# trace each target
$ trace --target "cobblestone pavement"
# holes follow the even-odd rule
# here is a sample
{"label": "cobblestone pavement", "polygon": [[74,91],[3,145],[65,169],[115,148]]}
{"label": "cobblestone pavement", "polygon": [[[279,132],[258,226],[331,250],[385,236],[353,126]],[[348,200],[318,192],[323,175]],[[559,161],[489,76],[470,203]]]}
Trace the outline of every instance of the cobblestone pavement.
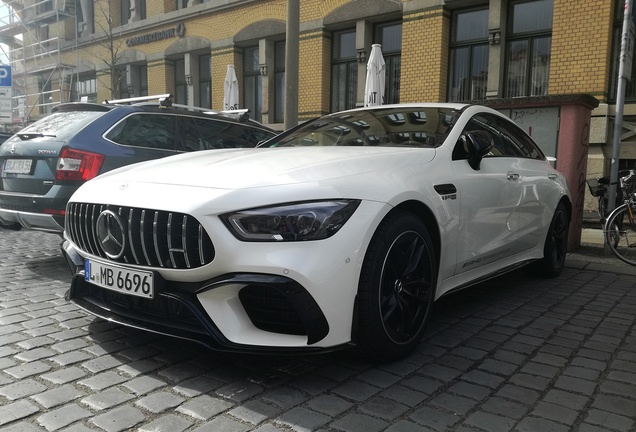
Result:
{"label": "cobblestone pavement", "polygon": [[71,277],[59,252],[60,239],[53,234],[0,231],[0,430],[7,431],[198,431],[251,431],[266,432],[289,431],[399,432],[424,431],[636,431],[636,277],[604,262],[594,267],[577,255],[559,278],[548,280],[536,279],[527,271],[518,271],[438,301],[429,330],[416,353],[400,362],[376,365],[346,352],[318,356],[268,357],[221,355],[192,344],[117,326],[87,315],[63,299]]}

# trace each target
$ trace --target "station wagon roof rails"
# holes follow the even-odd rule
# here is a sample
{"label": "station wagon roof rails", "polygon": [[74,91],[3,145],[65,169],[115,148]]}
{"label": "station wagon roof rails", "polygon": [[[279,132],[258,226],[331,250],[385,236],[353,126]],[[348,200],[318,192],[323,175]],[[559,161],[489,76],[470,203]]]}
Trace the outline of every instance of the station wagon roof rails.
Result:
{"label": "station wagon roof rails", "polygon": [[129,98],[110,100],[104,100],[103,104],[132,104],[139,105],[143,102],[147,102],[155,100],[159,100],[159,106],[163,107],[167,107],[172,106],[172,95],[168,93],[169,94],[164,94],[156,95],[135,97]]}
{"label": "station wagon roof rails", "polygon": [[216,114],[216,112],[211,112],[210,108],[200,107],[190,105],[180,104],[173,104],[172,107],[174,107],[193,111],[197,111],[205,113],[212,113]]}
{"label": "station wagon roof rails", "polygon": [[242,121],[248,120],[249,118],[248,113],[251,111],[248,109],[226,110],[217,111],[209,109],[211,108],[199,107],[190,105],[178,104],[173,104],[172,107],[180,108],[193,111],[198,111],[204,113],[202,114],[222,115],[234,117]]}
{"label": "station wagon roof rails", "polygon": [[[179,104],[171,104],[170,107],[178,108],[195,112],[200,112],[204,114],[221,115],[230,116],[235,117],[241,120],[245,120],[249,118],[248,117],[249,109],[228,110],[216,111],[212,110],[208,107],[200,107],[191,105]],[[151,104],[149,103],[137,103],[136,106],[142,105]]]}
{"label": "station wagon roof rails", "polygon": [[217,111],[206,109],[205,114],[212,114],[232,116],[237,118],[242,121],[249,120],[249,114],[250,110],[248,109],[227,110]]}
{"label": "station wagon roof rails", "polygon": [[224,114],[233,115],[239,115],[248,114],[250,110],[246,108],[246,109],[227,110],[223,110],[218,113]]}

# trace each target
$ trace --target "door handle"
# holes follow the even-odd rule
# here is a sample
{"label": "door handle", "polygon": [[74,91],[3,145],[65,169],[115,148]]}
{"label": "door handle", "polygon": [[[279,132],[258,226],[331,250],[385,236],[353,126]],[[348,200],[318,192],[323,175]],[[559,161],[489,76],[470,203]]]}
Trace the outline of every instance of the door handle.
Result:
{"label": "door handle", "polygon": [[511,172],[508,172],[507,175],[507,179],[510,181],[515,181],[519,179],[519,174]]}

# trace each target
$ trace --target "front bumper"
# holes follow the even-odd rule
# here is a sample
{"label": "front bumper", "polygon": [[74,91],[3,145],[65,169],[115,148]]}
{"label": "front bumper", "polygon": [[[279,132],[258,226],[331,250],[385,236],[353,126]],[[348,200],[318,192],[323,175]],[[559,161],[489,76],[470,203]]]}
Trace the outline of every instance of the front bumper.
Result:
{"label": "front bumper", "polygon": [[[136,310],[125,316],[124,310],[111,311],[109,307],[111,300],[93,303],[91,311],[105,318],[151,330],[201,341],[207,345],[234,351],[298,351],[328,350],[354,344],[356,299],[361,269],[366,249],[376,226],[389,209],[387,204],[365,200],[352,217],[335,235],[321,241],[291,242],[244,242],[237,240],[218,217],[204,206],[194,212],[184,204],[185,213],[201,224],[213,243],[215,252],[213,260],[200,266],[175,267],[166,261],[163,266],[145,259],[140,261],[110,260],[106,257],[94,255],[90,248],[71,241],[72,230],[67,231],[66,253],[71,259],[72,272],[79,280],[74,282],[78,289],[69,291],[69,299],[89,309],[79,298],[88,298],[82,289],[84,259],[113,263],[143,271],[151,271],[166,281],[165,295],[154,297],[166,299],[182,314],[182,304],[187,304],[188,313],[194,316],[203,330],[183,332],[174,330],[177,324],[164,320],[159,328],[149,318],[139,323],[140,315]],[[146,240],[146,244],[160,249],[164,243],[158,231]],[[88,234],[80,228],[87,224],[80,220],[74,235],[80,239]],[[149,194],[134,195],[143,206],[134,208],[148,208],[142,197]],[[136,306],[139,300],[121,300]],[[136,248],[138,258],[145,248]],[[186,197],[188,202],[196,197]],[[180,240],[171,247],[178,247]]]}
{"label": "front bumper", "polygon": [[[62,246],[62,251],[73,274],[71,286],[66,295],[67,299],[89,313],[112,322],[161,334],[194,341],[219,351],[269,353],[323,352],[342,348],[347,345],[325,347],[318,344],[329,334],[329,327],[326,317],[308,291],[295,281],[283,276],[251,273],[229,274],[199,283],[179,283],[167,281],[155,272],[155,295],[153,299],[135,297],[99,287],[85,281],[84,259],[72,247],[67,240]],[[234,342],[223,332],[227,330],[227,321],[231,321],[243,333],[252,333],[254,340],[262,340],[263,344]],[[209,312],[216,309],[220,316],[210,316]],[[215,323],[215,319],[223,322],[224,330]],[[227,304],[223,308],[217,304]],[[231,308],[231,315],[226,311]]]}

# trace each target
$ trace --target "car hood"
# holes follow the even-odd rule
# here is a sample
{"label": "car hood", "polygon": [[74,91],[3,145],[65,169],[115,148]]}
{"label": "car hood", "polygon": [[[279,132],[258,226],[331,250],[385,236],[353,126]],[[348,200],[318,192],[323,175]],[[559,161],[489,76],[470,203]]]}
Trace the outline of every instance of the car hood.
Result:
{"label": "car hood", "polygon": [[240,189],[317,182],[371,173],[378,171],[385,172],[417,164],[429,162],[435,156],[435,149],[404,148],[332,147],[307,147],[305,148],[274,148],[218,150],[195,152],[129,166],[102,175],[91,181],[126,183],[148,183],[223,189]]}

